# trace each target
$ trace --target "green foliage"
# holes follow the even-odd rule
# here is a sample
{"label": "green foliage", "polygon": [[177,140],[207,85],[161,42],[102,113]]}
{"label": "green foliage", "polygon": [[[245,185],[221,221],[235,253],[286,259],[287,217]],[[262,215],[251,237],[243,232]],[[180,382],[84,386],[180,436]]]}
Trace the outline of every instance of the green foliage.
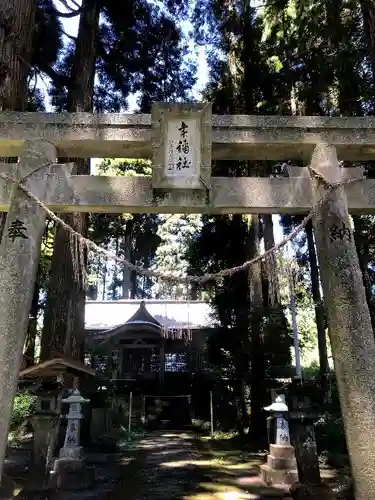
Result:
{"label": "green foliage", "polygon": [[47,74],[51,71],[49,69],[55,64],[63,47],[62,32],[62,25],[59,19],[52,0],[37,0],[36,23],[33,32],[33,50],[31,64],[39,71]]}
{"label": "green foliage", "polygon": [[34,413],[36,405],[36,397],[23,393],[19,393],[15,396],[12,412],[10,430],[13,431],[15,430],[22,424]]}
{"label": "green foliage", "polygon": [[[315,424],[315,429],[318,451],[321,455],[326,457],[334,466],[342,466],[337,461],[340,455],[345,455],[347,452],[345,435],[343,421],[342,421],[336,377],[333,372],[329,374],[327,382],[328,388],[324,397],[324,401],[319,404],[319,412],[321,416]],[[321,384],[319,374],[319,367],[317,363],[313,363],[303,369],[303,378],[308,386],[315,386],[317,393],[321,392]]]}
{"label": "green foliage", "polygon": [[304,380],[313,380],[318,378],[319,372],[319,365],[317,361],[313,361],[311,364],[307,365],[302,368],[302,376]]}
{"label": "green foliage", "polygon": [[315,318],[315,310],[313,300],[307,289],[301,290],[303,286],[299,287],[300,294],[298,295],[297,306],[297,324],[299,336],[299,340],[303,356],[308,356],[309,352],[314,351],[317,347],[317,334]]}
{"label": "green foliage", "polygon": [[105,159],[99,164],[98,169],[99,175],[114,176],[138,176],[151,175],[152,173],[152,168],[150,160],[138,159],[129,159],[123,158],[109,159]]}
{"label": "green foliage", "polygon": [[[224,429],[236,428],[242,434],[248,423],[249,411],[248,397],[255,398],[257,387],[264,387],[267,379],[271,379],[275,370],[283,369],[291,364],[290,352],[291,342],[290,329],[287,323],[283,306],[279,304],[268,306],[268,297],[264,290],[263,302],[254,306],[251,302],[250,297],[249,280],[255,279],[251,268],[248,273],[243,272],[224,279],[214,286],[210,283],[210,300],[215,312],[214,320],[218,326],[216,330],[208,339],[207,353],[218,380],[222,380],[217,403],[216,419]],[[248,216],[225,216],[203,217],[203,226],[201,232],[194,240],[189,252],[190,258],[191,272],[204,273],[212,273],[241,264],[248,259],[251,240]],[[261,398],[265,401],[266,391],[262,389]],[[260,366],[256,364],[255,359],[261,360]]]}
{"label": "green foliage", "polygon": [[315,428],[318,452],[329,456],[340,454],[346,454],[347,452],[344,428],[343,422],[341,416],[333,415],[328,412],[326,412],[319,420],[316,424]]}
{"label": "green foliage", "polygon": [[[161,8],[153,2],[142,0],[124,3],[111,0],[104,0],[101,4],[101,20],[96,45],[96,82],[93,99],[95,110],[116,112],[127,109],[129,95],[137,93],[139,97],[138,101],[141,111],[149,113],[152,101],[186,100],[195,81],[194,73],[195,67],[188,52],[188,47],[181,30],[166,9]],[[54,86],[50,91],[53,105],[59,110],[67,109],[67,87],[73,62],[74,44],[70,44],[63,50],[63,56],[55,67],[58,78],[54,78]]]}
{"label": "green foliage", "polygon": [[37,0],[36,4],[35,23],[33,31],[32,44],[33,48],[29,68],[29,73],[28,100],[26,110],[30,112],[45,111],[44,92],[40,87],[46,85],[45,75],[52,78],[55,74],[53,68],[63,48],[62,29],[62,25],[58,17],[53,0]]}
{"label": "green foliage", "polygon": [[[149,268],[153,263],[160,238],[157,233],[158,227],[158,216],[150,214],[90,214],[89,237],[99,244],[105,246],[108,250],[134,264]],[[89,295],[92,299],[97,297],[115,299],[122,297],[128,298],[128,290],[131,298],[140,296],[145,298],[150,296],[153,283],[151,279],[138,276],[134,272],[129,272],[127,267],[104,256],[95,256],[89,263]],[[105,159],[98,167],[99,175],[116,176],[139,176],[151,174],[150,162],[145,160],[119,159]]]}
{"label": "green foliage", "polygon": [[[160,242],[155,253],[155,262],[154,267],[165,272],[171,272],[177,276],[182,277],[187,274],[189,265],[188,256],[189,249],[195,238],[198,237],[202,224],[200,215],[190,214],[175,214],[171,215],[160,215],[158,219],[158,225],[157,234]],[[158,282],[155,286],[154,293],[157,298],[173,298],[186,297],[187,290],[185,284],[173,284],[162,282]]]}
{"label": "green foliage", "polygon": [[288,323],[283,306],[281,304],[277,304],[266,309],[263,318],[262,332],[264,341],[264,347],[266,362],[266,373],[270,378],[273,370],[281,370],[289,366],[291,362],[291,347],[293,344],[291,333],[291,329]]}
{"label": "green foliage", "polygon": [[145,435],[145,428],[141,425],[136,425],[132,424],[130,434],[128,428],[122,427],[121,426],[120,435],[117,446],[119,450],[126,450]]}

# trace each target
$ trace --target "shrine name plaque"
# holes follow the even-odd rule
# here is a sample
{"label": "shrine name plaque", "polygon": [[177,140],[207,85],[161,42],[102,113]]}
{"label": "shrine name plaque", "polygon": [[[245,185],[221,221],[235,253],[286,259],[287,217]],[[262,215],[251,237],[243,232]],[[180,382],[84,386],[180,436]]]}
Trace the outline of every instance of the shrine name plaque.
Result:
{"label": "shrine name plaque", "polygon": [[154,104],[152,111],[153,164],[153,187],[163,189],[206,189],[210,187],[211,167],[211,147],[212,113],[210,104]]}

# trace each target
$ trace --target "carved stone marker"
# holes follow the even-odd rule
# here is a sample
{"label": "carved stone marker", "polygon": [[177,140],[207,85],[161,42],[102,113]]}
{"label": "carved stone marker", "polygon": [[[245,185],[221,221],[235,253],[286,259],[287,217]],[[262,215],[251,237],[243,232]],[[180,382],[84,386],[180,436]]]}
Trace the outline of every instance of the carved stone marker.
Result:
{"label": "carved stone marker", "polygon": [[81,457],[82,448],[80,445],[80,427],[83,416],[81,412],[81,405],[90,401],[90,400],[83,398],[77,389],[67,398],[62,400],[62,403],[65,403],[69,404],[69,411],[66,417],[68,421],[66,431],[64,446],[60,451],[60,458],[65,458],[80,459]]}
{"label": "carved stone marker", "polygon": [[274,486],[281,486],[290,485],[298,480],[297,466],[295,457],[294,450],[290,443],[290,439],[288,421],[286,417],[288,413],[288,408],[286,404],[284,395],[277,395],[272,405],[263,409],[272,414],[272,420],[275,426],[275,431],[270,433],[274,436],[270,445],[270,452],[267,458],[267,464],[261,465],[261,477],[266,484]]}
{"label": "carved stone marker", "polygon": [[210,188],[211,165],[211,141],[212,119],[210,104],[155,104],[152,109],[153,168],[153,189],[193,189],[206,190]]}
{"label": "carved stone marker", "polygon": [[94,471],[92,467],[88,467],[83,460],[82,451],[80,444],[80,430],[81,420],[84,418],[81,412],[81,405],[90,401],[83,398],[77,389],[67,398],[62,400],[63,403],[69,404],[69,411],[66,417],[68,421],[66,431],[64,445],[60,451],[59,458],[55,461],[53,470],[50,473],[50,486],[60,489],[84,489],[88,488],[92,485],[94,478]]}

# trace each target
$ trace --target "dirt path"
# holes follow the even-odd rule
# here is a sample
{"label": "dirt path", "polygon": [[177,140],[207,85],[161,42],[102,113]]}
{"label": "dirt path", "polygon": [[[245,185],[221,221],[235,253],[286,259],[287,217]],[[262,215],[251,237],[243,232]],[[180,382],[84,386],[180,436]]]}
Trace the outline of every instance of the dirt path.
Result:
{"label": "dirt path", "polygon": [[219,454],[211,452],[198,443],[195,435],[188,433],[177,433],[159,432],[151,434],[138,443],[130,453],[133,459],[129,465],[124,468],[124,476],[110,496],[111,500],[174,500],[233,500],[281,498],[280,492],[264,486],[259,480],[257,465],[263,462],[259,456],[249,461],[249,457],[241,457],[240,452],[236,452]]}

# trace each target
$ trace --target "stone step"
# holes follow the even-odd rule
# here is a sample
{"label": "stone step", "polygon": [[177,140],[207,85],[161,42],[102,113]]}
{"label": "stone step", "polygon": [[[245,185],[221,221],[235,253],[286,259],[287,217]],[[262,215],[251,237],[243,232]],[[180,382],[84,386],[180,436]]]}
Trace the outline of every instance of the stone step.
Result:
{"label": "stone step", "polygon": [[284,470],[286,469],[295,470],[297,469],[297,465],[296,460],[293,456],[293,458],[284,458],[274,457],[268,454],[267,459],[267,464],[271,469],[278,470]]}
{"label": "stone step", "polygon": [[285,485],[290,485],[298,481],[298,474],[297,470],[286,470],[288,469],[279,470],[271,469],[268,464],[264,464],[260,466],[261,476],[263,480],[266,484],[270,486]]}
{"label": "stone step", "polygon": [[270,455],[275,458],[291,459],[295,459],[294,447],[290,445],[282,445],[270,444]]}

